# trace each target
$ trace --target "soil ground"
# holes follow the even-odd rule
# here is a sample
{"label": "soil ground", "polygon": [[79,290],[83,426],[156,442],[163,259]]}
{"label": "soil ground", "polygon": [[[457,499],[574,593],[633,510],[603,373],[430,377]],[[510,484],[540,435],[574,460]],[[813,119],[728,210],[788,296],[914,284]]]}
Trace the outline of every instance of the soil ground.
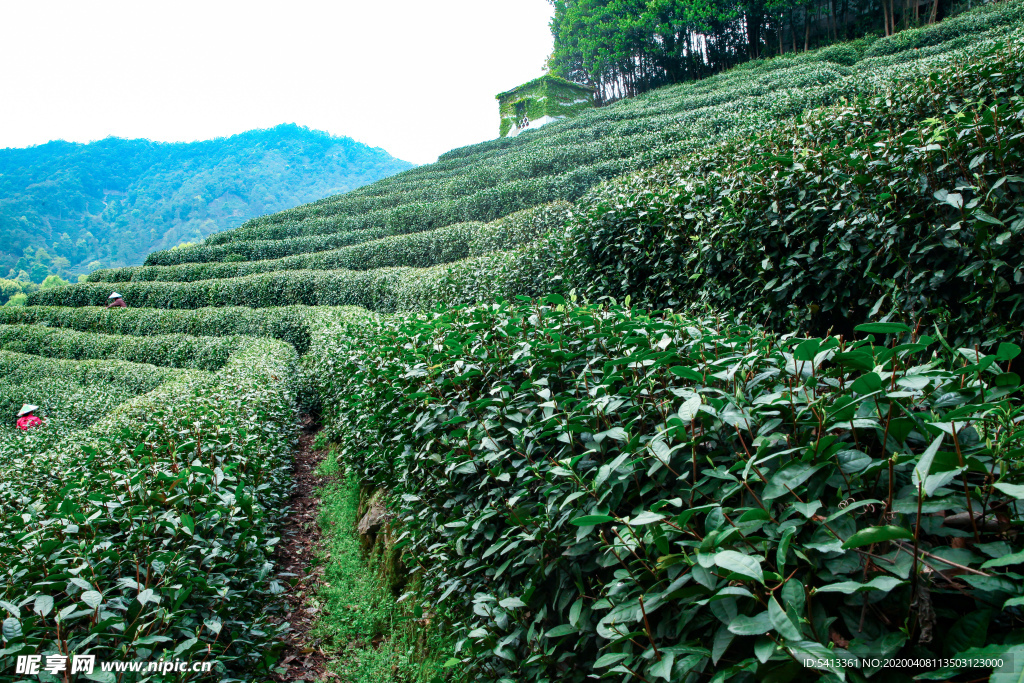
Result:
{"label": "soil ground", "polygon": [[280,665],[286,672],[275,675],[274,680],[280,682],[304,681],[310,683],[335,680],[337,675],[326,670],[327,656],[310,634],[319,606],[309,599],[323,582],[323,568],[314,564],[321,537],[318,521],[320,500],[316,495],[327,479],[317,474],[317,468],[327,452],[314,450],[313,443],[319,428],[309,417],[303,417],[299,449],[295,453],[293,475],[295,486],[290,502],[290,509],[281,531],[281,539],[273,558],[278,571],[295,575],[285,578],[286,619],[292,627]]}

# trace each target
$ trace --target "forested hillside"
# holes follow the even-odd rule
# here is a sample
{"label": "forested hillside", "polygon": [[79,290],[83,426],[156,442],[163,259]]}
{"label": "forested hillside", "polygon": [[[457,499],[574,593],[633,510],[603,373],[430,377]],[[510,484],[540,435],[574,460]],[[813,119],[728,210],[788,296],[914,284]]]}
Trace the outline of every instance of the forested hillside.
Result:
{"label": "forested hillside", "polygon": [[598,103],[635,95],[666,84],[701,79],[750,60],[805,52],[871,35],[886,36],[935,23],[971,7],[971,1],[949,0],[720,0],[713,2],[689,2],[685,0],[549,0],[555,10],[551,25],[555,46],[548,65],[554,74],[595,87]]}
{"label": "forested hillside", "polygon": [[209,235],[239,225],[254,216],[271,213],[329,195],[344,192],[411,167],[409,163],[394,159],[382,150],[293,125],[283,125],[272,129],[252,131],[227,138],[191,143],[164,143],[113,138],[87,144],[57,141],[25,149],[0,149],[0,277],[26,279],[38,284],[50,273],[67,278],[100,267],[139,264],[149,252],[187,242],[198,242]]}
{"label": "forested hillside", "polygon": [[[491,683],[843,681],[1019,681],[1024,674],[1024,435],[1020,369],[1024,319],[1024,0],[987,5],[918,29],[745,64],[709,78],[666,86],[518,136],[470,146],[363,188],[250,221],[190,246],[150,253],[144,266],[97,270],[85,282],[33,292],[25,307],[0,307],[0,379],[9,415],[21,403],[35,403],[48,423],[26,432],[0,425],[0,606],[4,611],[0,673],[20,654],[62,650],[138,660],[210,657],[221,680],[312,680],[307,663],[322,652],[332,672],[320,680]],[[308,569],[283,564],[315,517],[307,507],[287,518],[288,497],[312,450],[320,449],[322,553]],[[128,309],[100,309],[113,288],[125,296]]]}

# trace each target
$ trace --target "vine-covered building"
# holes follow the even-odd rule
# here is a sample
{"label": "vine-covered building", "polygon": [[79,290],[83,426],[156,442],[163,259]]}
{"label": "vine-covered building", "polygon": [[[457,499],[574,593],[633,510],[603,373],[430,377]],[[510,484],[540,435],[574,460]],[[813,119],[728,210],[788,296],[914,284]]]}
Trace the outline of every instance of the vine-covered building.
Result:
{"label": "vine-covered building", "polygon": [[500,129],[500,137],[514,136],[526,129],[539,127],[549,122],[570,116],[594,107],[594,99],[595,89],[549,75],[545,75],[496,96],[501,118]]}

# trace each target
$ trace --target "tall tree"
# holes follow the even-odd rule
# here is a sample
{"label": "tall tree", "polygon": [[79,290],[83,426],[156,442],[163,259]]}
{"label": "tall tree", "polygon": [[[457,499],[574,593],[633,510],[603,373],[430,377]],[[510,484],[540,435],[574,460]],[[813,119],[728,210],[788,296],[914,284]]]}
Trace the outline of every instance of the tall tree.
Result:
{"label": "tall tree", "polygon": [[549,0],[555,11],[550,25],[556,45],[548,66],[558,76],[596,87],[598,103],[605,103],[669,83],[704,77],[742,62],[772,53],[771,44],[778,43],[778,53],[784,53],[786,23],[792,51],[796,52],[801,41],[805,50],[849,38],[858,32],[869,31],[891,35],[899,26],[906,27],[925,21],[931,23],[952,0],[934,0],[923,18],[916,0],[881,0],[881,14],[875,0]]}

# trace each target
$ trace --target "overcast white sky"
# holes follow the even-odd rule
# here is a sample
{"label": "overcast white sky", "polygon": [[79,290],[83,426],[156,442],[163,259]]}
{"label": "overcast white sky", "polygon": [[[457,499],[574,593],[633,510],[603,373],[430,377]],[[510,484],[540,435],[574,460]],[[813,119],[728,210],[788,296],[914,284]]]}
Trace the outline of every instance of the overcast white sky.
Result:
{"label": "overcast white sky", "polygon": [[548,24],[552,9],[546,0],[437,0],[329,1],[194,0],[0,0],[0,148],[29,146],[57,139],[86,142],[110,136],[168,141],[208,139],[291,122],[381,147],[400,159],[426,164],[448,149],[497,137],[498,118],[495,94],[540,75],[552,45]]}

